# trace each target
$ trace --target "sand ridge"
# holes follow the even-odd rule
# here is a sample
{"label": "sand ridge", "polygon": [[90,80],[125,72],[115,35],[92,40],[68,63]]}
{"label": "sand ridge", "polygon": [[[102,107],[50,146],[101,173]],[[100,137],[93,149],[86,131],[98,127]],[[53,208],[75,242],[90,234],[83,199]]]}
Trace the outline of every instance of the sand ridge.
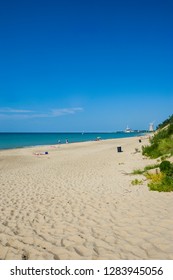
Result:
{"label": "sand ridge", "polygon": [[[141,153],[136,153],[136,148],[140,150],[142,146],[149,141],[143,136],[142,143],[138,143],[138,138],[129,138],[51,146],[47,146],[0,151],[0,187],[1,191],[0,202],[0,259],[125,259],[173,259],[173,221],[172,217],[173,209],[173,194],[152,192],[148,190],[146,181],[141,186],[131,186],[131,180],[142,177],[139,175],[128,175],[132,170],[143,167],[156,161],[144,159]],[[34,152],[49,151],[48,155],[34,155]],[[116,146],[122,146],[123,152],[117,154]]]}

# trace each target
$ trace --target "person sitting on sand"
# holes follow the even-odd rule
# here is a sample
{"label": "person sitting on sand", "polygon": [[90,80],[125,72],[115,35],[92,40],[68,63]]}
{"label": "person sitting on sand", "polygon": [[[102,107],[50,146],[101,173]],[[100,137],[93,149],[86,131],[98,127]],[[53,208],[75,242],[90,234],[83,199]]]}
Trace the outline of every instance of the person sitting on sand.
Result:
{"label": "person sitting on sand", "polygon": [[45,155],[49,153],[47,151],[45,152],[34,153],[34,155]]}

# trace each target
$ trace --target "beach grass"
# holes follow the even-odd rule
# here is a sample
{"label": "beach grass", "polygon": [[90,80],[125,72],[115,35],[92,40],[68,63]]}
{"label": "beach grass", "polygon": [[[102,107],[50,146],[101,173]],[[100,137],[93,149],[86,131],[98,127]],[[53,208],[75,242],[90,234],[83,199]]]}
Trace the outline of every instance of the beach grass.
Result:
{"label": "beach grass", "polygon": [[135,179],[131,181],[131,184],[134,185],[142,185],[143,184],[142,180]]}
{"label": "beach grass", "polygon": [[149,170],[155,169],[159,167],[161,165],[159,164],[151,164],[153,165],[149,165],[145,166],[143,170],[139,169],[137,169],[133,170],[132,174],[135,175],[141,175],[148,171]]}

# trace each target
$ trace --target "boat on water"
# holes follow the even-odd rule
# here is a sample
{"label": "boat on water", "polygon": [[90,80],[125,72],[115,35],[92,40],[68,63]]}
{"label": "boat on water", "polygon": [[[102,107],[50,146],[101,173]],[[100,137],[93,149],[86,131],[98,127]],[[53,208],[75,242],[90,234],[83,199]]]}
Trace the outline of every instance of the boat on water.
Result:
{"label": "boat on water", "polygon": [[132,129],[127,126],[124,132],[127,133],[135,132],[132,130]]}

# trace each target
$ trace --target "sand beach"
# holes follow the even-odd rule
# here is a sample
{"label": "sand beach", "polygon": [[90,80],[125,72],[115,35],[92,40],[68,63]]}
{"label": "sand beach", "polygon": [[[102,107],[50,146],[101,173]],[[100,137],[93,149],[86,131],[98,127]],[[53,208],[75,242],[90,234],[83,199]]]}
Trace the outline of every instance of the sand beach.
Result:
{"label": "sand beach", "polygon": [[[130,173],[135,169],[143,168],[149,164],[155,163],[157,161],[144,158],[136,149],[141,150],[141,146],[148,143],[148,138],[144,136],[140,144],[137,137],[123,139],[119,139],[49,146],[26,148],[0,151],[0,260],[26,259],[33,260],[41,259],[50,260],[64,260],[135,259],[173,259],[173,193],[161,193],[149,191],[146,179],[142,185],[132,186],[131,181],[136,178],[145,178],[141,175],[131,175]],[[121,146],[123,152],[117,153],[117,146]],[[48,154],[40,155],[47,150]]]}

